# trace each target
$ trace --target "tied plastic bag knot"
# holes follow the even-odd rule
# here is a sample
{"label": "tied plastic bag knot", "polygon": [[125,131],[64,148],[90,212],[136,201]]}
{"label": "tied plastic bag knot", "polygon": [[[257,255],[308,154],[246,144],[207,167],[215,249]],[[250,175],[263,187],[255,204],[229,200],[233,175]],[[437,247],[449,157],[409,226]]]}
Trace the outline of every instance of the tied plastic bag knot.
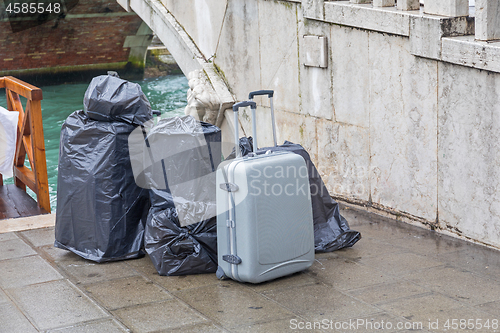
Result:
{"label": "tied plastic bag knot", "polygon": [[127,81],[111,74],[112,75],[103,75],[93,78],[84,95],[84,112],[90,119],[108,122],[117,121],[137,125],[143,124],[153,117],[152,110],[149,102],[142,90],[139,84]]}
{"label": "tied plastic bag knot", "polygon": [[189,254],[194,252],[199,253],[199,248],[195,244],[188,233],[184,232],[173,239],[166,248],[167,252],[171,255],[181,257],[185,259]]}

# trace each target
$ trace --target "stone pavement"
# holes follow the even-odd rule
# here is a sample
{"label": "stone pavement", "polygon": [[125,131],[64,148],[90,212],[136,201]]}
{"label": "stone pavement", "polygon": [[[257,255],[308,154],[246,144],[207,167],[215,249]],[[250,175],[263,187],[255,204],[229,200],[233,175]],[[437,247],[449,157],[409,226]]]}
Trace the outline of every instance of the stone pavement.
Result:
{"label": "stone pavement", "polygon": [[363,239],[352,248],[325,254],[317,254],[315,263],[308,271],[259,285],[242,284],[231,281],[218,281],[214,274],[176,277],[162,277],[157,274],[149,258],[105,264],[94,264],[68,252],[53,247],[53,227],[0,234],[0,332],[12,333],[47,332],[207,332],[311,332],[458,332],[471,327],[467,332],[500,332],[500,252],[452,238],[343,205],[342,212],[354,230],[362,231]]}

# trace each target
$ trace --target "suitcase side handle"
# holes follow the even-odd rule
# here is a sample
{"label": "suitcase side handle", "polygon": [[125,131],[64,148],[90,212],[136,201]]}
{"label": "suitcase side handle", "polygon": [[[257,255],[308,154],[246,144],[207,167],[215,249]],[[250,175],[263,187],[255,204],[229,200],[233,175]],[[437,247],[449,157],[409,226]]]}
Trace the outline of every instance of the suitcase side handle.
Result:
{"label": "suitcase side handle", "polygon": [[274,112],[273,99],[274,91],[272,90],[257,90],[259,91],[254,91],[249,93],[249,99],[252,100],[254,96],[267,95],[270,100],[271,115],[272,121],[273,138],[274,142],[274,146],[277,147],[276,125],[275,120]]}
{"label": "suitcase side handle", "polygon": [[241,152],[239,148],[239,141],[238,124],[239,126],[238,117],[238,109],[244,107],[250,106],[252,111],[252,116],[253,138],[253,151],[256,152],[257,150],[256,127],[256,103],[252,101],[243,101],[233,105],[232,109],[234,114],[235,136],[235,147],[236,157],[241,157]]}

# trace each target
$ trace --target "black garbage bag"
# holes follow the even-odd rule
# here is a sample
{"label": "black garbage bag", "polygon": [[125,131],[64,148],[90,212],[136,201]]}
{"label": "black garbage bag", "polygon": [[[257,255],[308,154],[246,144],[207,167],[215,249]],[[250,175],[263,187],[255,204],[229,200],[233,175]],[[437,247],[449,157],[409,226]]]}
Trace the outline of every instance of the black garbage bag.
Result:
{"label": "black garbage bag", "polygon": [[[241,156],[245,156],[252,152],[253,152],[253,142],[252,137],[241,137],[239,140],[239,147],[241,152]],[[232,159],[236,157],[235,153],[235,149],[233,147],[231,154],[225,159]]]}
{"label": "black garbage bag", "polygon": [[93,79],[88,87],[84,96],[84,111],[89,118],[100,121],[115,122],[123,122],[140,126],[152,118],[152,112],[150,104],[143,92],[139,84],[120,79],[116,76],[110,75],[101,75]]}
{"label": "black garbage bag", "polygon": [[217,268],[217,245],[215,183],[215,172],[221,161],[221,130],[216,126],[196,120],[190,116],[163,119],[148,132],[144,147],[144,159],[152,162],[136,172],[136,179],[145,182],[144,186],[150,189],[151,208],[148,215],[145,233],[145,248],[160,275],[180,275],[206,273],[214,273]]}
{"label": "black garbage bag", "polygon": [[[82,110],[72,113],[66,120],[61,129],[58,172],[57,203],[55,233],[55,246],[75,253],[84,258],[98,262],[103,262],[142,257],[144,228],[149,207],[149,192],[135,185],[128,148],[128,136],[143,119],[151,118],[151,108],[137,84],[128,82],[112,76],[95,77],[85,95],[85,102],[87,113]],[[106,116],[97,121],[87,115],[96,110]],[[102,105],[110,105],[109,100],[113,100],[113,113]],[[132,100],[139,101],[140,107],[134,104]],[[108,86],[96,83],[108,82]],[[107,117],[119,113],[119,117]],[[99,88],[104,93],[96,93]],[[133,91],[135,95],[135,100],[131,95]]]}
{"label": "black garbage bag", "polygon": [[217,268],[217,242],[216,217],[197,223],[182,227],[180,225],[176,209],[171,194],[164,190],[154,190],[150,192],[152,206],[148,215],[145,237],[146,250],[159,274],[168,276],[207,273],[214,273]]}
{"label": "black garbage bag", "polygon": [[[308,168],[311,196],[313,216],[315,243],[315,252],[329,252],[352,246],[361,239],[361,233],[356,231],[351,230],[346,220],[340,213],[338,203],[330,196],[328,191],[308,153],[301,145],[286,141],[281,146],[260,148],[257,153],[262,154],[269,150],[274,151],[289,151],[301,155],[304,159]],[[239,145],[243,156],[252,151],[253,142],[251,137],[247,138],[240,138]],[[234,158],[234,150],[227,158]]]}

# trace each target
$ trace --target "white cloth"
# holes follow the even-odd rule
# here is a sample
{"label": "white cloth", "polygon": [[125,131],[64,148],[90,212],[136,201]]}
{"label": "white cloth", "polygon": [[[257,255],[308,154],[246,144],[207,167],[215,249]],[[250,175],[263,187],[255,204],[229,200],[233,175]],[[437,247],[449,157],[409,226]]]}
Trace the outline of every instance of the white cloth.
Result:
{"label": "white cloth", "polygon": [[17,126],[18,122],[19,112],[15,111],[10,111],[0,106],[0,172],[4,178],[9,178],[13,176],[13,165],[15,154],[17,134]]}

